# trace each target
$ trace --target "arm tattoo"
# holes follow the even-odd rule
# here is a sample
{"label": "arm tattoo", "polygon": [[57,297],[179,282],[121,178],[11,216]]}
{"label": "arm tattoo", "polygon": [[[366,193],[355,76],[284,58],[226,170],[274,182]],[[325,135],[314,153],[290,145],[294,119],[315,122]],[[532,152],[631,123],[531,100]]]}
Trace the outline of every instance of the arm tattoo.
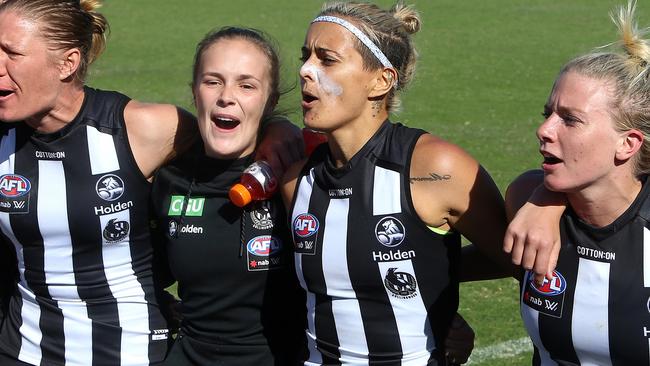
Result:
{"label": "arm tattoo", "polygon": [[417,182],[433,182],[450,180],[452,176],[448,174],[444,175],[440,175],[435,173],[429,173],[429,175],[428,176],[420,177],[411,177],[409,178],[410,184],[413,184]]}

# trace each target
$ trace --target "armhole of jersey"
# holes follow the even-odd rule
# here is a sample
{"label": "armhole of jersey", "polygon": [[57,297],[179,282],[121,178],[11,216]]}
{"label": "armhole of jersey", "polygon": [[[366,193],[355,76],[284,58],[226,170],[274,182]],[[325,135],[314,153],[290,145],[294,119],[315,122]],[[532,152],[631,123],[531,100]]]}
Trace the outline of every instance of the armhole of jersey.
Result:
{"label": "armhole of jersey", "polygon": [[[131,100],[128,96],[122,95],[119,102],[117,103],[119,111],[116,115],[119,120],[117,121],[122,128],[120,130],[126,144],[125,147],[128,153],[128,160],[130,164],[134,167],[142,181],[150,187],[152,182],[149,182],[142,172],[136,160],[131,147],[128,135],[128,132],[124,116],[124,113],[126,106]],[[152,178],[156,173],[155,171],[152,175]]]}
{"label": "armhole of jersey", "polygon": [[451,235],[455,234],[455,232],[452,228],[452,230],[443,230],[435,227],[427,226],[429,230],[437,234],[442,235]]}
{"label": "armhole of jersey", "polygon": [[457,233],[453,229],[449,230],[445,230],[430,226],[420,218],[416,211],[413,203],[413,199],[410,186],[410,169],[412,158],[416,145],[420,138],[426,134],[427,132],[423,130],[418,130],[419,134],[415,137],[408,151],[407,156],[405,168],[403,184],[404,186],[405,196],[409,209],[413,216],[423,227],[438,235],[453,235]]}

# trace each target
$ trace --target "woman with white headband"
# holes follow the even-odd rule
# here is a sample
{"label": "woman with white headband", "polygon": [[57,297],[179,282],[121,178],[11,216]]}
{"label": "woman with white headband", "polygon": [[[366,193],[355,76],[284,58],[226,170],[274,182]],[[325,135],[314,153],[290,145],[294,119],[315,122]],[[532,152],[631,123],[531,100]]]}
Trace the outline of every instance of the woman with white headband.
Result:
{"label": "woman with white headband", "polygon": [[472,262],[464,261],[461,269],[460,234],[465,236],[505,265],[510,262],[502,255],[501,244],[506,224],[502,197],[492,179],[471,156],[460,148],[426,132],[389,121],[388,117],[399,105],[397,93],[406,87],[413,77],[416,55],[410,36],[421,28],[419,16],[415,10],[400,3],[387,12],[372,4],[339,2],[326,5],[309,27],[302,50],[303,65],[300,71],[304,122],[308,127],[327,133],[329,141],[314,152],[310,158],[289,169],[282,189],[291,217],[297,274],[307,293],[308,327],[307,331],[308,355],[304,365],[359,364],[443,365],[465,360],[445,360],[444,339],[458,306],[458,283],[461,278],[471,278]]}

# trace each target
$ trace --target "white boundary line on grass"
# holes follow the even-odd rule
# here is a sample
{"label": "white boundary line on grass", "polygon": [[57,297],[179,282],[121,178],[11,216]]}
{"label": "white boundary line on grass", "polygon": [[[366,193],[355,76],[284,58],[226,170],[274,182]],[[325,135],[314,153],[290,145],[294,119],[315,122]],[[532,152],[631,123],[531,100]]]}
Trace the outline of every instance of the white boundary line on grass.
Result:
{"label": "white boundary line on grass", "polygon": [[488,360],[495,359],[500,359],[512,357],[528,351],[533,351],[532,343],[528,337],[515,339],[475,349],[472,353],[468,362],[464,365],[477,365]]}

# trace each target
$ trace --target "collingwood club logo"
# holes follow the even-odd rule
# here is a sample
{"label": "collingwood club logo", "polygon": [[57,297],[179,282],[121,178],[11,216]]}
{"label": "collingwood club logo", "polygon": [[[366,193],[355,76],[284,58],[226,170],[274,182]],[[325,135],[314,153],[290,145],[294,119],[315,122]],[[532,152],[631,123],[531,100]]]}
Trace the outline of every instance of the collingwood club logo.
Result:
{"label": "collingwood club logo", "polygon": [[124,191],[124,183],[120,177],[114,174],[107,174],[98,179],[96,186],[96,192],[100,198],[106,201],[114,201],[120,198]]}
{"label": "collingwood club logo", "polygon": [[387,247],[395,247],[402,243],[402,242],[405,237],[405,229],[402,223],[397,219],[391,216],[388,216],[381,219],[377,224],[375,228],[375,234],[378,241],[383,245]]}
{"label": "collingwood club logo", "polygon": [[395,267],[390,267],[384,279],[384,284],[393,296],[403,299],[412,298],[417,296],[417,282],[414,276],[406,272],[397,272]]}
{"label": "collingwood club logo", "polygon": [[102,235],[105,240],[109,243],[115,243],[119,242],[123,240],[128,236],[130,227],[129,223],[126,221],[117,221],[117,219],[110,219],[107,224],[103,231]]}
{"label": "collingwood club logo", "polygon": [[268,201],[260,201],[253,209],[250,214],[252,224],[254,228],[260,230],[264,230],[272,228],[274,225],[272,218],[272,204]]}

